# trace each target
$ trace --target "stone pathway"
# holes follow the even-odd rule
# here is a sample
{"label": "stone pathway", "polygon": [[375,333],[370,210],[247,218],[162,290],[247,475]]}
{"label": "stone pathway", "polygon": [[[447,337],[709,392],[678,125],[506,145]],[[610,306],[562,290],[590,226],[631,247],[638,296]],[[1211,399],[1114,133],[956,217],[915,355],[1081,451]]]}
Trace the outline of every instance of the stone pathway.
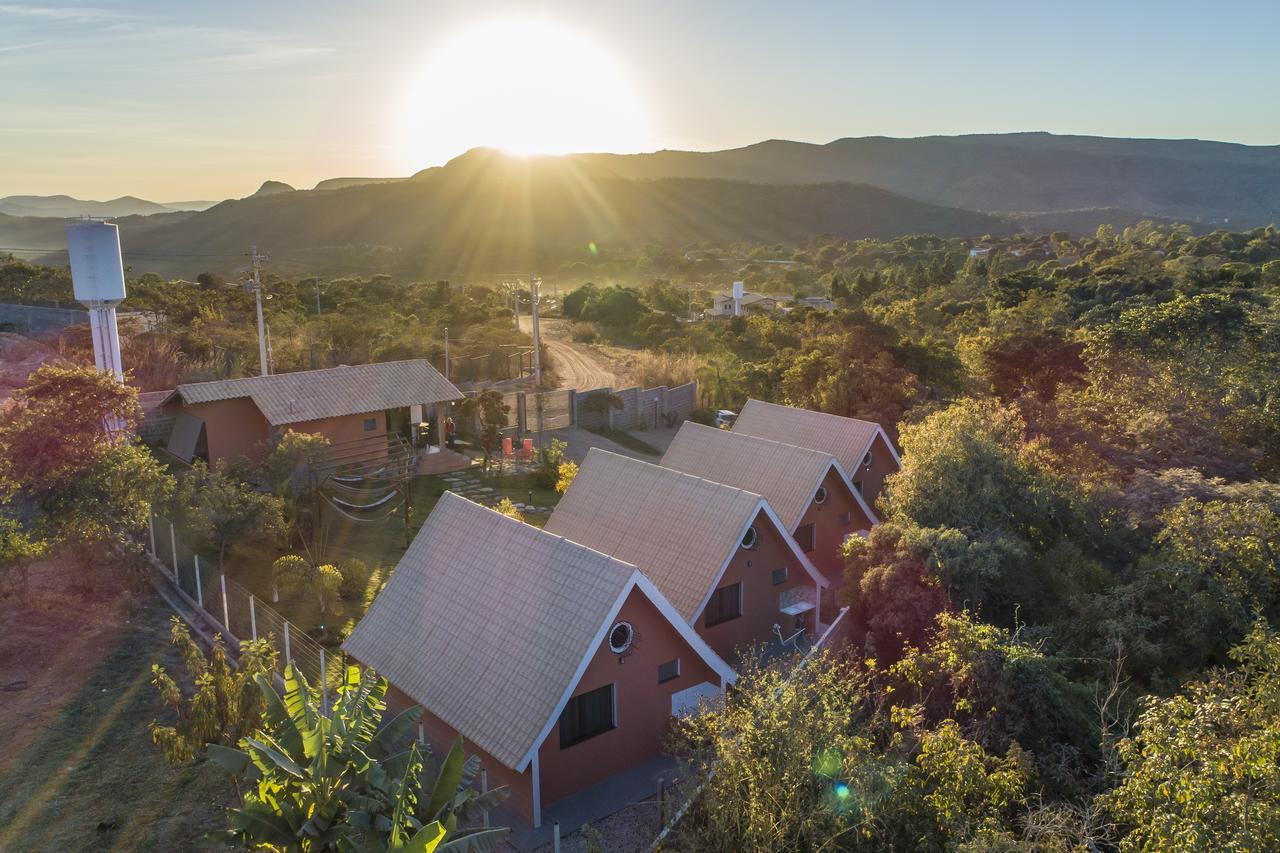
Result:
{"label": "stone pathway", "polygon": [[[505,496],[497,494],[495,487],[487,486],[479,475],[469,472],[461,472],[442,477],[448,489],[479,504],[495,508]],[[553,508],[523,502],[513,501],[515,508],[523,512],[550,513]]]}

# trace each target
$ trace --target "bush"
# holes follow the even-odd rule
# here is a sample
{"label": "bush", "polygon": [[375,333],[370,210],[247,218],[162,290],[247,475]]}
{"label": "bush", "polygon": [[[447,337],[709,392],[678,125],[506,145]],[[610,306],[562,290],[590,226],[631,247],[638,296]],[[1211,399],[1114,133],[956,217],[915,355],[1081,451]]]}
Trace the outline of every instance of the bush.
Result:
{"label": "bush", "polygon": [[634,382],[642,388],[673,387],[696,381],[698,366],[697,357],[691,353],[675,353],[644,351],[637,354],[634,360],[632,371]]}
{"label": "bush", "polygon": [[571,340],[580,343],[596,343],[601,337],[599,330],[594,324],[585,322],[577,322],[572,325],[570,331]]}
{"label": "bush", "polygon": [[337,568],[342,578],[339,587],[339,594],[342,599],[349,601],[360,599],[365,593],[371,574],[369,567],[363,561],[356,559],[348,559],[337,564]]}

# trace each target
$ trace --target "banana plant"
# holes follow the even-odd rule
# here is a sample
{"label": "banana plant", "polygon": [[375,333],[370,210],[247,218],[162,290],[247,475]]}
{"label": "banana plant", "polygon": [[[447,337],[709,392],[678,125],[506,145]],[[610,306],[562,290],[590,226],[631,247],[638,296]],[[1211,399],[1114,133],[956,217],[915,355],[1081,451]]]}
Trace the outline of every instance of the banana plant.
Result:
{"label": "banana plant", "polygon": [[464,758],[461,737],[456,740],[442,763],[414,742],[411,733],[424,712],[420,706],[407,710],[382,726],[387,682],[371,671],[349,666],[329,715],[323,713],[304,677],[291,662],[286,668],[284,696],[262,675],[256,679],[265,701],[264,728],[239,742],[239,749],[210,745],[208,756],[245,783],[242,807],[229,810],[227,830],[215,839],[258,849],[285,851],[341,851],[345,853],[427,853],[434,850],[462,853],[493,850],[508,830],[466,828],[477,816],[501,802],[508,793],[505,787],[482,794],[470,788],[479,760]]}

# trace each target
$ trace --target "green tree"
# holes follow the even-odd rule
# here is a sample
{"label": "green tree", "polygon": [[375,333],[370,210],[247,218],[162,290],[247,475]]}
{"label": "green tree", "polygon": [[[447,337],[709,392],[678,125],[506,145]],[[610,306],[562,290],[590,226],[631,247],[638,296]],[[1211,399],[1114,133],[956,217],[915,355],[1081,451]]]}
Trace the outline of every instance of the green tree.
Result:
{"label": "green tree", "polygon": [[501,430],[507,426],[510,406],[506,404],[501,393],[493,389],[486,389],[478,394],[466,398],[459,407],[464,416],[478,421],[481,436],[487,440],[484,444],[486,466],[499,439]]}
{"label": "green tree", "polygon": [[1232,671],[1219,671],[1187,685],[1179,694],[1168,698],[1147,697],[1132,737],[1122,740],[1118,747],[1125,771],[1117,788],[1099,799],[1121,825],[1120,847],[1124,850],[1270,850],[1280,848],[1280,637],[1260,623],[1231,655],[1240,665]]}
{"label": "green tree", "polygon": [[306,681],[291,663],[286,667],[283,697],[260,675],[255,679],[265,701],[263,729],[240,740],[240,749],[210,746],[208,755],[245,784],[242,807],[230,809],[225,841],[245,847],[285,851],[397,851],[422,853],[436,849],[460,852],[490,849],[508,830],[471,828],[473,820],[505,799],[507,789],[499,788],[482,795],[469,786],[478,769],[478,759],[465,760],[460,737],[441,762],[420,751],[411,734],[424,709],[411,708],[381,726],[388,683],[371,672],[349,667],[329,714],[323,713]]}
{"label": "green tree", "polygon": [[194,543],[211,545],[217,550],[219,570],[223,569],[227,550],[234,544],[256,541],[273,544],[280,541],[286,530],[284,518],[285,501],[276,495],[261,493],[221,462],[211,470],[201,462],[196,462],[186,476],[187,481],[179,494],[182,499],[178,508],[188,535]]}
{"label": "green tree", "polygon": [[232,745],[261,725],[264,702],[255,680],[259,676],[269,677],[275,670],[277,654],[270,637],[241,642],[234,668],[228,661],[225,645],[217,634],[207,655],[194,641],[185,624],[175,615],[171,620],[170,642],[180,651],[186,667],[186,680],[194,684],[195,692],[189,697],[161,665],[152,664],[151,680],[176,721],[172,724],[150,723],[151,738],[172,764],[186,762],[200,755],[208,744]]}
{"label": "green tree", "polygon": [[334,565],[313,563],[298,555],[290,554],[279,557],[273,562],[271,572],[273,587],[294,594],[309,594],[314,595],[321,614],[325,614],[339,602],[344,581],[342,572]]}

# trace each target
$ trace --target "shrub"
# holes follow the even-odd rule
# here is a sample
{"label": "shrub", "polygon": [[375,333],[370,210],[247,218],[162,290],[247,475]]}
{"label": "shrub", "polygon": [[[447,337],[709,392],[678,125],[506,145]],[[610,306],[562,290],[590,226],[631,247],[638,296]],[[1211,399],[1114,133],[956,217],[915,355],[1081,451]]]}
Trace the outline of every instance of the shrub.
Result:
{"label": "shrub", "polygon": [[570,331],[571,340],[580,343],[596,343],[601,337],[598,327],[591,323],[583,322],[577,322],[572,325]]}
{"label": "shrub", "polygon": [[357,600],[364,595],[370,579],[371,573],[369,568],[363,561],[356,559],[349,559],[338,563],[336,567],[340,574],[342,579],[339,586],[339,594],[342,599],[349,601]]}

